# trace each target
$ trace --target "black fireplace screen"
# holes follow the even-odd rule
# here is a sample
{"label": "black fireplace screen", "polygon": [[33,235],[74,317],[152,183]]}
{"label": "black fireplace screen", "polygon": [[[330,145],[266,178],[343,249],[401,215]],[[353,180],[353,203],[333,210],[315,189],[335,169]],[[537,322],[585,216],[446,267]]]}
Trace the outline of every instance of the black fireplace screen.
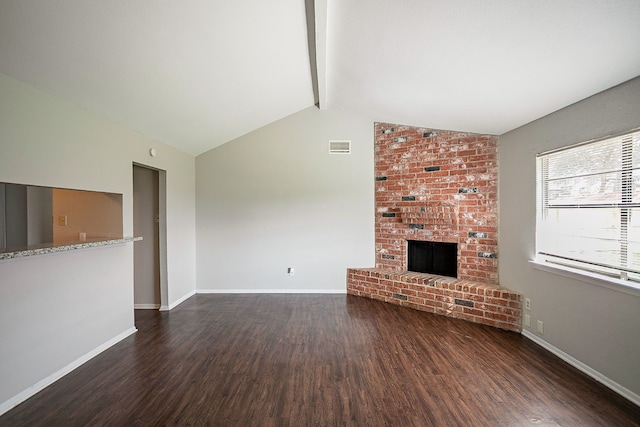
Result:
{"label": "black fireplace screen", "polygon": [[407,268],[409,271],[426,273],[452,277],[457,277],[457,243],[434,242],[424,241],[410,241],[408,243]]}

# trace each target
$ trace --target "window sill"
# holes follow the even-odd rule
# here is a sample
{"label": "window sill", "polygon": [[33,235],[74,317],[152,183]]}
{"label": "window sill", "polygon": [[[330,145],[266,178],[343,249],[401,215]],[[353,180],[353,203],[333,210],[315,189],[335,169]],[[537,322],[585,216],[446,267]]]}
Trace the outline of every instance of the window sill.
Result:
{"label": "window sill", "polygon": [[548,262],[536,260],[529,260],[533,268],[584,282],[597,286],[638,297],[640,297],[640,283],[627,281],[606,276],[561,265],[553,264]]}

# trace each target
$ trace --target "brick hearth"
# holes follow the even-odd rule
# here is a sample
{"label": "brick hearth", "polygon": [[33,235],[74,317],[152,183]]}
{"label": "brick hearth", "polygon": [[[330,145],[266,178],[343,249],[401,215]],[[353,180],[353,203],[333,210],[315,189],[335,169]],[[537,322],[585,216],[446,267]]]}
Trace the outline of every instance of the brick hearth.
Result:
{"label": "brick hearth", "polygon": [[[498,286],[497,215],[497,160],[498,138],[494,136],[381,123],[375,123],[375,233],[376,269],[348,269],[347,292],[405,306],[511,330],[521,331],[521,298],[519,294]],[[457,278],[452,278],[407,272],[407,240],[457,243]]]}
{"label": "brick hearth", "polygon": [[519,332],[521,331],[521,295],[516,292],[493,285],[480,284],[469,281],[446,277],[429,275],[424,273],[400,272],[386,269],[366,268],[349,268],[347,272],[347,293],[370,298],[419,310]]}

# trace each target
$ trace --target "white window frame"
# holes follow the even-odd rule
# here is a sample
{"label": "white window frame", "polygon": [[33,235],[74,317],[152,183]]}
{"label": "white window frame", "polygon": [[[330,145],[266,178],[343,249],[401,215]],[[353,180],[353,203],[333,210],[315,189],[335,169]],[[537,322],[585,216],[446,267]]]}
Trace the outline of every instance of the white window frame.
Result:
{"label": "white window frame", "polygon": [[[589,141],[538,154],[536,161],[536,250],[533,262],[535,268],[556,273],[573,278],[578,278],[599,285],[618,287],[623,286],[632,291],[636,295],[640,289],[639,270],[628,270],[620,266],[610,266],[572,258],[565,256],[561,253],[549,253],[541,251],[541,240],[550,238],[542,233],[542,221],[549,208],[547,196],[547,175],[544,170],[547,164],[545,160],[557,153],[569,150],[583,149],[592,144],[620,143],[622,156],[621,181],[622,179],[621,199],[613,203],[592,205],[572,206],[561,206],[573,208],[577,207],[586,209],[603,207],[620,210],[620,264],[625,264],[627,241],[627,226],[629,219],[630,208],[638,208],[638,203],[633,203],[631,196],[631,188],[633,181],[633,175],[640,176],[640,171],[636,166],[635,173],[630,160],[629,146],[634,139],[640,138],[640,127],[626,132]],[[557,205],[552,209],[559,209]],[[629,277],[629,273],[636,278]]]}

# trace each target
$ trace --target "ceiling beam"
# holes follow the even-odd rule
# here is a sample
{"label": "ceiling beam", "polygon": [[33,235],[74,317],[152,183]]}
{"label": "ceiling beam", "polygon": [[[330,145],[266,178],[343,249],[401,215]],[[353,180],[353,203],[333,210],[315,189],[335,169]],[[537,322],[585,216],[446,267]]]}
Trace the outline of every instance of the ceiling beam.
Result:
{"label": "ceiling beam", "polygon": [[326,76],[327,66],[327,0],[314,0],[315,34],[315,44],[316,68],[318,92],[318,107],[322,110],[327,109],[327,80]]}
{"label": "ceiling beam", "polygon": [[305,0],[307,27],[307,33],[310,67],[315,104],[322,110],[327,109],[326,84],[326,52],[327,30],[327,0]]}

